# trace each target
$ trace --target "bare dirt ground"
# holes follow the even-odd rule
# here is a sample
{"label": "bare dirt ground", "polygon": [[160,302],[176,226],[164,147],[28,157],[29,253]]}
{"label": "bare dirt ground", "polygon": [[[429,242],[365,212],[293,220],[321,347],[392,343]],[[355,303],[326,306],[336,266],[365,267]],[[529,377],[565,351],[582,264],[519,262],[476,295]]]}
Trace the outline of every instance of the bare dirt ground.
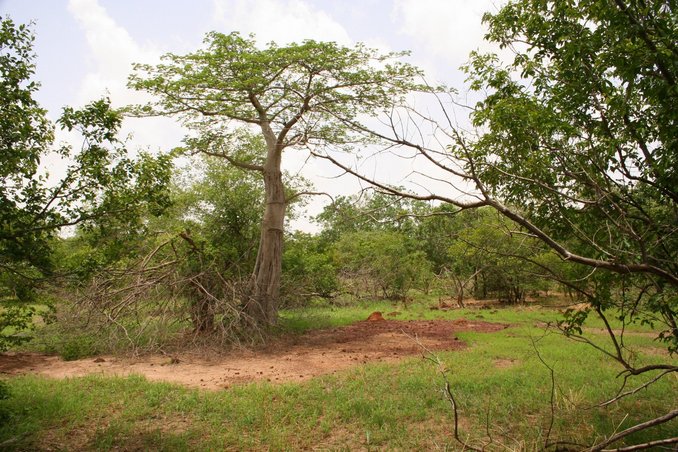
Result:
{"label": "bare dirt ground", "polygon": [[192,387],[215,390],[227,388],[234,384],[263,380],[275,383],[303,381],[321,375],[329,374],[364,363],[377,361],[388,362],[422,354],[422,345],[431,351],[463,349],[466,345],[454,335],[460,331],[493,332],[505,329],[508,325],[461,319],[450,321],[445,320],[413,321],[386,320],[377,315],[378,321],[361,321],[345,327],[312,331],[303,335],[279,339],[265,347],[254,350],[238,351],[226,355],[210,358],[187,353],[170,356],[164,355],[148,355],[135,358],[104,356],[73,361],[63,361],[59,357],[37,354],[0,354],[0,374],[13,375],[32,373],[55,378],[77,377],[91,374],[124,376],[132,374],[140,374],[153,381],[165,381]]}

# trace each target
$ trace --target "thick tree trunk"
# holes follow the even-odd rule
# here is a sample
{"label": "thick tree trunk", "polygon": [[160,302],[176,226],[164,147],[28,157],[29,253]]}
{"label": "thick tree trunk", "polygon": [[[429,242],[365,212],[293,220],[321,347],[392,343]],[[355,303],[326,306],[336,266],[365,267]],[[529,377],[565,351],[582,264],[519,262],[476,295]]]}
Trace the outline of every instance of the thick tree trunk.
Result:
{"label": "thick tree trunk", "polygon": [[286,208],[286,201],[279,162],[274,161],[267,161],[264,171],[265,190],[266,204],[262,224],[259,248],[256,263],[252,276],[250,292],[245,311],[259,324],[270,325],[277,322],[282,266],[282,255],[284,223]]}
{"label": "thick tree trunk", "polygon": [[463,302],[464,296],[464,292],[465,286],[468,281],[464,281],[459,277],[453,274],[453,278],[457,289],[456,298],[457,304],[459,308],[466,308]]}

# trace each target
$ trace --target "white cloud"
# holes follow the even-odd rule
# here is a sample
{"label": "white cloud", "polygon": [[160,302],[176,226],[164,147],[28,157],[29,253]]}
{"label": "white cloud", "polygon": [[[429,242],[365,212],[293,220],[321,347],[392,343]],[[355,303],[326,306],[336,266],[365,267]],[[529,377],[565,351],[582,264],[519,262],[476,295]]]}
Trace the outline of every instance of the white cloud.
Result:
{"label": "white cloud", "polygon": [[497,10],[496,2],[488,0],[395,0],[392,15],[394,20],[399,24],[401,33],[411,37],[420,44],[422,49],[429,54],[425,58],[441,59],[452,65],[455,69],[467,61],[470,51],[480,48],[486,50],[490,47],[483,41],[483,37],[487,30],[481,21],[484,12]]}
{"label": "white cloud", "polygon": [[100,97],[104,92],[108,91],[114,100],[124,102],[129,96],[126,89],[126,82],[132,63],[142,61],[157,60],[158,51],[144,49],[134,41],[128,32],[111,18],[103,7],[98,4],[97,0],[69,0],[68,9],[78,22],[83,30],[90,54],[92,69],[87,75],[79,93],[79,102],[86,102],[94,98]]}
{"label": "white cloud", "polygon": [[[96,0],[70,0],[68,6],[69,11],[76,19],[83,31],[88,48],[91,68],[82,81],[75,103],[82,105],[105,95],[109,96],[114,106],[118,107],[135,103],[142,103],[148,100],[148,95],[127,88],[127,79],[132,70],[132,63],[158,63],[162,51],[149,44],[142,45],[135,41],[126,29],[118,24]],[[138,120],[128,120],[121,134],[133,133],[135,139],[131,145],[155,149],[160,148],[166,150],[177,145],[183,132],[173,121],[165,118]]]}
{"label": "white cloud", "polygon": [[346,30],[324,11],[314,8],[302,0],[214,0],[215,17],[218,23],[226,28],[225,32],[236,31],[255,34],[259,43],[267,43],[273,41],[281,45],[293,42],[300,42],[305,39],[333,41],[346,45],[353,43]]}

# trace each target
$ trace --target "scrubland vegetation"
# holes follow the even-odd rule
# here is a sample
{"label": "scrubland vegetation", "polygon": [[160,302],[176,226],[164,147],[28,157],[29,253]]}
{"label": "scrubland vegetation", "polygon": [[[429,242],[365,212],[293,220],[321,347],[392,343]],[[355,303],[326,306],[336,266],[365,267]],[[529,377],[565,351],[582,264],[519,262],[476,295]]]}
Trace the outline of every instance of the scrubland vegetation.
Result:
{"label": "scrubland vegetation", "polygon": [[[188,351],[227,357],[246,348],[256,355],[318,329],[336,328],[365,320],[372,312],[397,313],[397,322],[438,319],[504,323],[506,330],[458,332],[465,348],[422,353],[399,361],[369,362],[301,382],[245,381],[214,392],[149,381],[142,376],[116,377],[97,375],[59,380],[14,372],[0,384],[0,449],[163,449],[167,450],[268,449],[636,450],[677,445],[678,233],[678,62],[676,8],[672,2],[546,2],[518,0],[485,17],[491,41],[515,52],[511,61],[474,52],[465,68],[470,89],[482,99],[469,107],[468,128],[451,123],[453,108],[460,108],[454,89],[425,82],[423,71],[402,61],[403,54],[315,41],[262,47],[238,34],[208,33],[203,49],[184,55],[166,55],[164,65],[136,65],[128,86],[152,94],[154,102],[114,110],[106,98],[77,109],[66,107],[55,125],[36,101],[32,28],[2,17],[0,33],[0,147],[0,345],[7,363],[23,352],[57,354],[66,360],[93,359],[99,355],[172,356]],[[321,229],[315,234],[287,230],[290,219],[304,212],[304,198],[318,193],[304,178],[281,171],[286,152],[303,152],[365,182],[362,193],[335,196],[313,220]],[[125,115],[175,117],[187,128],[183,145],[162,155],[132,154],[117,134]],[[370,158],[384,154],[430,162],[429,181],[445,182],[450,191],[435,192],[436,183],[418,192],[367,176],[344,156]],[[53,143],[55,126],[81,136],[82,149]],[[46,155],[61,158],[66,171],[55,183],[43,167]],[[419,112],[407,101],[414,94],[435,100],[439,113]],[[373,128],[365,117],[380,117],[383,128]]]}
{"label": "scrubland vegetation", "polygon": [[[257,382],[218,391],[206,391],[147,381],[142,377],[115,378],[96,376],[64,380],[53,380],[29,375],[9,380],[11,398],[1,404],[10,420],[0,432],[4,447],[20,449],[42,448],[95,449],[156,449],[185,450],[287,448],[320,447],[330,449],[462,449],[452,438],[454,423],[451,407],[441,392],[445,383],[436,365],[415,356],[396,364],[371,363],[303,383],[274,384]],[[585,344],[578,344],[554,332],[545,332],[543,324],[555,318],[553,308],[525,307],[433,311],[419,300],[402,311],[402,320],[428,318],[464,318],[507,323],[512,327],[497,333],[463,333],[458,336],[469,345],[465,350],[438,353],[459,407],[459,436],[471,446],[487,445],[489,450],[540,449],[547,440],[591,444],[663,410],[669,397],[678,390],[676,379],[666,379],[636,395],[605,408],[595,406],[615,395],[619,387],[618,367]],[[389,311],[395,307],[390,303],[382,302],[350,307],[319,306],[282,312],[281,321],[288,334],[313,327],[329,327],[362,320],[373,310]],[[665,353],[646,328],[634,327],[627,332],[627,345],[638,351],[637,364],[649,363]],[[625,439],[629,444],[643,442],[674,433],[670,423]],[[591,339],[606,342],[599,323],[591,323]],[[550,369],[554,369],[555,385],[552,413]]]}

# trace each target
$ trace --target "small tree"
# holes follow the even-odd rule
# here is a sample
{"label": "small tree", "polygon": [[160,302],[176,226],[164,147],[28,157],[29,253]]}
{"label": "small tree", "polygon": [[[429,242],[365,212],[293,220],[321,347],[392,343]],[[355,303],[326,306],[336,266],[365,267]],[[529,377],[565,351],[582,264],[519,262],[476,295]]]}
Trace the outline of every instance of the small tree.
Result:
{"label": "small tree", "polygon": [[[223,157],[236,166],[261,173],[265,187],[265,202],[259,251],[253,275],[251,296],[245,301],[246,309],[259,323],[276,323],[280,285],[284,223],[287,205],[294,194],[286,193],[281,168],[284,150],[335,144],[347,150],[370,139],[357,125],[363,117],[373,116],[398,104],[406,93],[417,87],[413,80],[420,74],[413,66],[393,61],[401,55],[394,53],[384,55],[360,45],[352,49],[329,43],[311,41],[280,47],[272,43],[262,49],[257,48],[254,41],[233,33],[228,35],[212,32],[205,39],[206,49],[182,56],[170,54],[164,56],[165,63],[156,66],[136,65],[130,80],[130,87],[147,91],[156,96],[156,103],[140,108],[138,113],[177,116],[191,129],[197,133],[197,140],[189,141],[193,150]],[[232,153],[252,139],[254,132],[264,140],[264,154],[251,161],[241,161]],[[241,126],[240,132],[233,132],[232,123]]]}
{"label": "small tree", "polygon": [[[27,301],[33,297],[37,288],[55,273],[56,267],[53,257],[54,246],[63,227],[77,225],[94,228],[105,234],[116,228],[131,231],[142,229],[140,219],[144,213],[158,214],[168,205],[166,188],[171,172],[170,157],[154,157],[142,154],[138,159],[129,158],[124,144],[115,137],[122,119],[106,99],[93,102],[81,109],[65,108],[58,122],[63,129],[77,132],[83,137],[83,146],[78,152],[66,145],[53,147],[54,127],[46,118],[46,114],[33,97],[40,84],[32,80],[34,72],[33,35],[29,26],[14,24],[13,20],[0,17],[0,301],[16,300]],[[31,308],[19,308],[0,311],[0,332],[8,324],[23,328],[30,325]],[[44,160],[49,153],[65,162],[66,172],[59,180],[49,180]],[[8,345],[0,339],[0,348]]]}

